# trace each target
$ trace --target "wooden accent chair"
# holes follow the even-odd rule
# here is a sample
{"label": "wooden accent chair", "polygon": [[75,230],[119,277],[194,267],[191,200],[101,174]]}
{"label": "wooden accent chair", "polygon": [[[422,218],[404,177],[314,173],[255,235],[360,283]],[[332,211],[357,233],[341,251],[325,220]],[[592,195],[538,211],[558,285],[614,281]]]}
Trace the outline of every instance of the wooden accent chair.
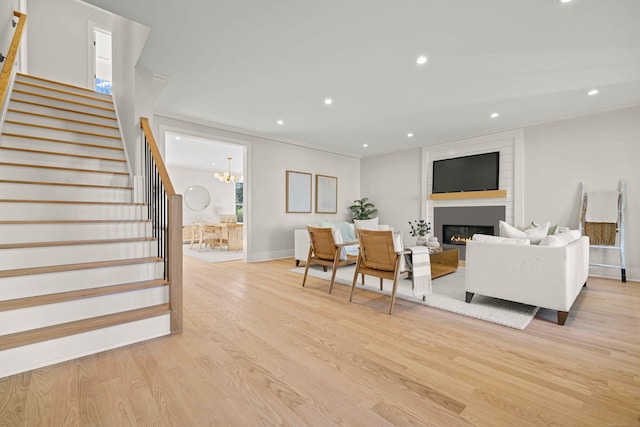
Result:
{"label": "wooden accent chair", "polygon": [[340,260],[340,256],[343,247],[356,244],[354,242],[340,243],[335,242],[332,228],[323,228],[307,226],[310,240],[310,246],[306,263],[302,285],[304,288],[309,268],[311,264],[322,265],[325,272],[328,266],[332,268],[332,275],[329,290],[329,294],[331,294],[334,283],[337,268],[342,266],[355,264],[358,256],[346,254],[346,259]]}
{"label": "wooden accent chair", "polygon": [[393,236],[393,232],[389,230],[382,231],[361,229],[358,233],[359,245],[359,254],[354,275],[349,301],[352,301],[358,274],[375,276],[380,278],[380,289],[383,290],[383,279],[393,280],[393,286],[389,310],[389,314],[392,314],[397,288],[398,279],[401,274],[402,258],[407,251],[396,251],[394,247]]}

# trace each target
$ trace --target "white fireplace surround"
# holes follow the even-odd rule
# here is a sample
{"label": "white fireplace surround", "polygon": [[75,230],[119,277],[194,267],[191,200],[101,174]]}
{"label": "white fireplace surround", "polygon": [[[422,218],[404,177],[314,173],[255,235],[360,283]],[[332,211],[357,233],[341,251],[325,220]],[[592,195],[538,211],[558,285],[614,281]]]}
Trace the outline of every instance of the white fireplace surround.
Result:
{"label": "white fireplace surround", "polygon": [[[422,216],[434,225],[434,207],[441,207],[505,206],[505,222],[516,225],[523,225],[524,219],[524,129],[518,129],[499,133],[469,138],[461,141],[447,142],[422,148],[423,171],[422,182],[425,183],[422,196],[426,202],[422,206]],[[506,198],[474,198],[450,200],[430,200],[432,185],[432,161],[477,154],[493,151],[500,151],[499,178],[499,190],[506,190],[507,194]]]}

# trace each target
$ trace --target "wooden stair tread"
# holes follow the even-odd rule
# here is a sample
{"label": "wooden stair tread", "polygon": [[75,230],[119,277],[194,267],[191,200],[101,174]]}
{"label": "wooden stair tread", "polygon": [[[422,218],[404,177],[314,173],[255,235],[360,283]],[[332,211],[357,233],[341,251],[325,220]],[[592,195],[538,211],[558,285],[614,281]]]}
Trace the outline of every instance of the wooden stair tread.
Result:
{"label": "wooden stair tread", "polygon": [[67,118],[63,117],[59,117],[45,114],[26,111],[9,108],[7,111],[12,113],[21,114],[43,118],[48,119],[58,120],[66,122],[89,126],[93,126],[105,128],[115,130],[119,130],[118,126],[112,126],[74,119]]}
{"label": "wooden stair tread", "polygon": [[34,275],[52,273],[99,268],[148,263],[160,262],[164,259],[157,257],[146,257],[142,258],[136,258],[117,260],[104,261],[81,263],[58,265],[39,267],[24,268],[8,270],[0,270],[0,278]]}
{"label": "wooden stair tread", "polygon": [[68,204],[101,205],[107,205],[111,206],[115,205],[132,206],[144,206],[144,203],[118,202],[91,201],[60,200],[43,200],[21,199],[0,199],[0,203],[28,203],[32,204],[34,203],[57,204]]}
{"label": "wooden stair tread", "polygon": [[114,186],[91,184],[81,184],[73,183],[55,182],[37,181],[15,180],[10,180],[0,179],[0,183],[20,184],[33,185],[65,186],[74,187],[90,188],[107,189],[133,190],[133,187],[127,186]]}
{"label": "wooden stair tread", "polygon": [[93,108],[106,111],[112,112],[116,113],[114,108],[105,107],[97,105],[94,105],[77,101],[51,96],[14,88],[12,93],[17,93],[25,95],[48,99],[58,102],[61,102],[78,105],[85,107]]}
{"label": "wooden stair tread", "polygon": [[97,144],[63,140],[52,138],[31,135],[2,132],[3,136],[19,138],[50,142],[82,146],[87,147],[94,148],[115,150],[124,151],[123,147],[106,146]]}
{"label": "wooden stair tread", "polygon": [[[79,93],[50,86],[43,85],[30,82],[22,80],[17,80],[16,84],[27,86],[34,88],[42,89],[51,91],[67,95],[76,96],[96,101],[101,102],[112,104],[112,99],[95,96],[95,92],[83,93]],[[58,84],[60,83],[52,82]]]}
{"label": "wooden stair tread", "polygon": [[73,335],[118,325],[160,316],[170,314],[169,304],[163,304],[154,306],[107,315],[60,324],[32,330],[5,335],[0,338],[0,351]]}
{"label": "wooden stair tread", "polygon": [[16,81],[23,82],[25,81],[21,79],[32,79],[53,84],[55,84],[87,92],[91,94],[96,94],[96,92],[92,90],[87,88],[66,83],[48,79],[41,77],[23,73],[17,72],[16,75],[21,78]]}
{"label": "wooden stair tread", "polygon": [[77,134],[95,137],[112,139],[117,140],[121,140],[121,136],[116,136],[101,134],[100,133],[71,129],[62,128],[51,126],[19,121],[13,120],[5,120],[4,124],[11,124],[23,126],[33,127],[46,130],[64,132]]}
{"label": "wooden stair tread", "polygon": [[128,176],[130,174],[127,172],[105,171],[99,170],[87,169],[73,168],[56,166],[38,165],[20,163],[16,163],[0,162],[0,166],[26,167],[44,169],[61,170],[75,172],[90,173],[111,174],[120,175],[124,175]]}
{"label": "wooden stair tread", "polygon": [[20,103],[40,107],[46,108],[72,113],[80,114],[88,116],[95,117],[112,121],[117,122],[117,118],[109,116],[106,116],[90,112],[80,110],[70,109],[62,107],[49,105],[31,101],[16,99],[11,99],[11,103]]}
{"label": "wooden stair tread", "polygon": [[109,161],[122,163],[126,163],[126,159],[117,159],[106,157],[93,156],[80,154],[67,153],[48,151],[31,149],[12,147],[4,146],[0,146],[0,149],[5,150],[17,151],[22,152],[37,154],[43,154],[55,156],[72,157],[85,159],[105,161]]}
{"label": "wooden stair tread", "polygon": [[62,246],[90,245],[99,244],[125,243],[148,242],[152,242],[157,240],[157,238],[149,237],[144,237],[140,238],[131,238],[109,239],[74,240],[72,241],[57,241],[35,242],[0,244],[0,250],[5,249],[12,249],[35,248],[45,247]]}
{"label": "wooden stair tread", "polygon": [[144,281],[136,282],[105,286],[58,293],[41,295],[10,300],[0,301],[0,312],[59,303],[67,302],[82,299],[114,294],[163,286],[168,286],[168,281],[161,279],[156,279]]}

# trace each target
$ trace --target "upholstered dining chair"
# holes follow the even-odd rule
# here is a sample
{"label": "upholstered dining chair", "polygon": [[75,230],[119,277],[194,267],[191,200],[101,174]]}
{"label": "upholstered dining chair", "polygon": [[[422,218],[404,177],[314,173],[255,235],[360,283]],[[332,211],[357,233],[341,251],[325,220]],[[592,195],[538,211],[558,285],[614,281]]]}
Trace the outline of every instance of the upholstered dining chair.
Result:
{"label": "upholstered dining chair", "polygon": [[336,271],[338,267],[355,264],[357,259],[357,256],[346,253],[345,247],[356,244],[353,242],[336,242],[336,240],[342,240],[334,238],[334,229],[326,227],[327,228],[308,226],[307,228],[309,235],[310,243],[302,285],[304,288],[306,281],[308,270],[310,265],[322,265],[325,272],[327,267],[331,267],[332,271],[329,294],[331,294],[335,279]]}
{"label": "upholstered dining chair", "polygon": [[217,244],[221,247],[224,239],[221,236],[221,231],[218,227],[205,224],[199,224],[199,240],[198,251],[201,251],[202,245],[208,246],[212,249],[214,249]]}
{"label": "upholstered dining chair", "polygon": [[393,284],[390,304],[389,309],[389,315],[393,311],[399,276],[403,272],[404,264],[402,260],[405,254],[410,252],[403,250],[400,243],[394,245],[394,238],[393,231],[389,230],[384,231],[360,229],[358,234],[359,244],[359,253],[353,280],[349,301],[352,302],[358,274],[379,277],[380,281],[380,289],[383,290],[383,279],[393,280]]}

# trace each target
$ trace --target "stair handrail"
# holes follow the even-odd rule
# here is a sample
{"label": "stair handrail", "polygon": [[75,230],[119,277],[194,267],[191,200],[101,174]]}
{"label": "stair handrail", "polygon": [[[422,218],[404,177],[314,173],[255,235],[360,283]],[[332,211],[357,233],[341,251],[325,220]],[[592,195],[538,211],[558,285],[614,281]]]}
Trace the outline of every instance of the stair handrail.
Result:
{"label": "stair handrail", "polygon": [[177,333],[182,332],[182,195],[176,193],[152,132],[147,118],[141,117],[140,121],[144,142],[143,152],[144,176],[144,200],[147,205],[149,217],[152,223],[153,237],[157,238],[158,246],[158,255],[164,259],[164,278],[169,282],[169,302],[171,313],[171,333]]}
{"label": "stair handrail", "polygon": [[7,97],[12,79],[14,75],[14,66],[18,52],[18,51],[27,17],[27,15],[14,10],[13,15],[19,19],[7,54],[5,60],[5,62],[0,73],[0,111],[3,113],[1,117],[4,117],[5,101]]}

